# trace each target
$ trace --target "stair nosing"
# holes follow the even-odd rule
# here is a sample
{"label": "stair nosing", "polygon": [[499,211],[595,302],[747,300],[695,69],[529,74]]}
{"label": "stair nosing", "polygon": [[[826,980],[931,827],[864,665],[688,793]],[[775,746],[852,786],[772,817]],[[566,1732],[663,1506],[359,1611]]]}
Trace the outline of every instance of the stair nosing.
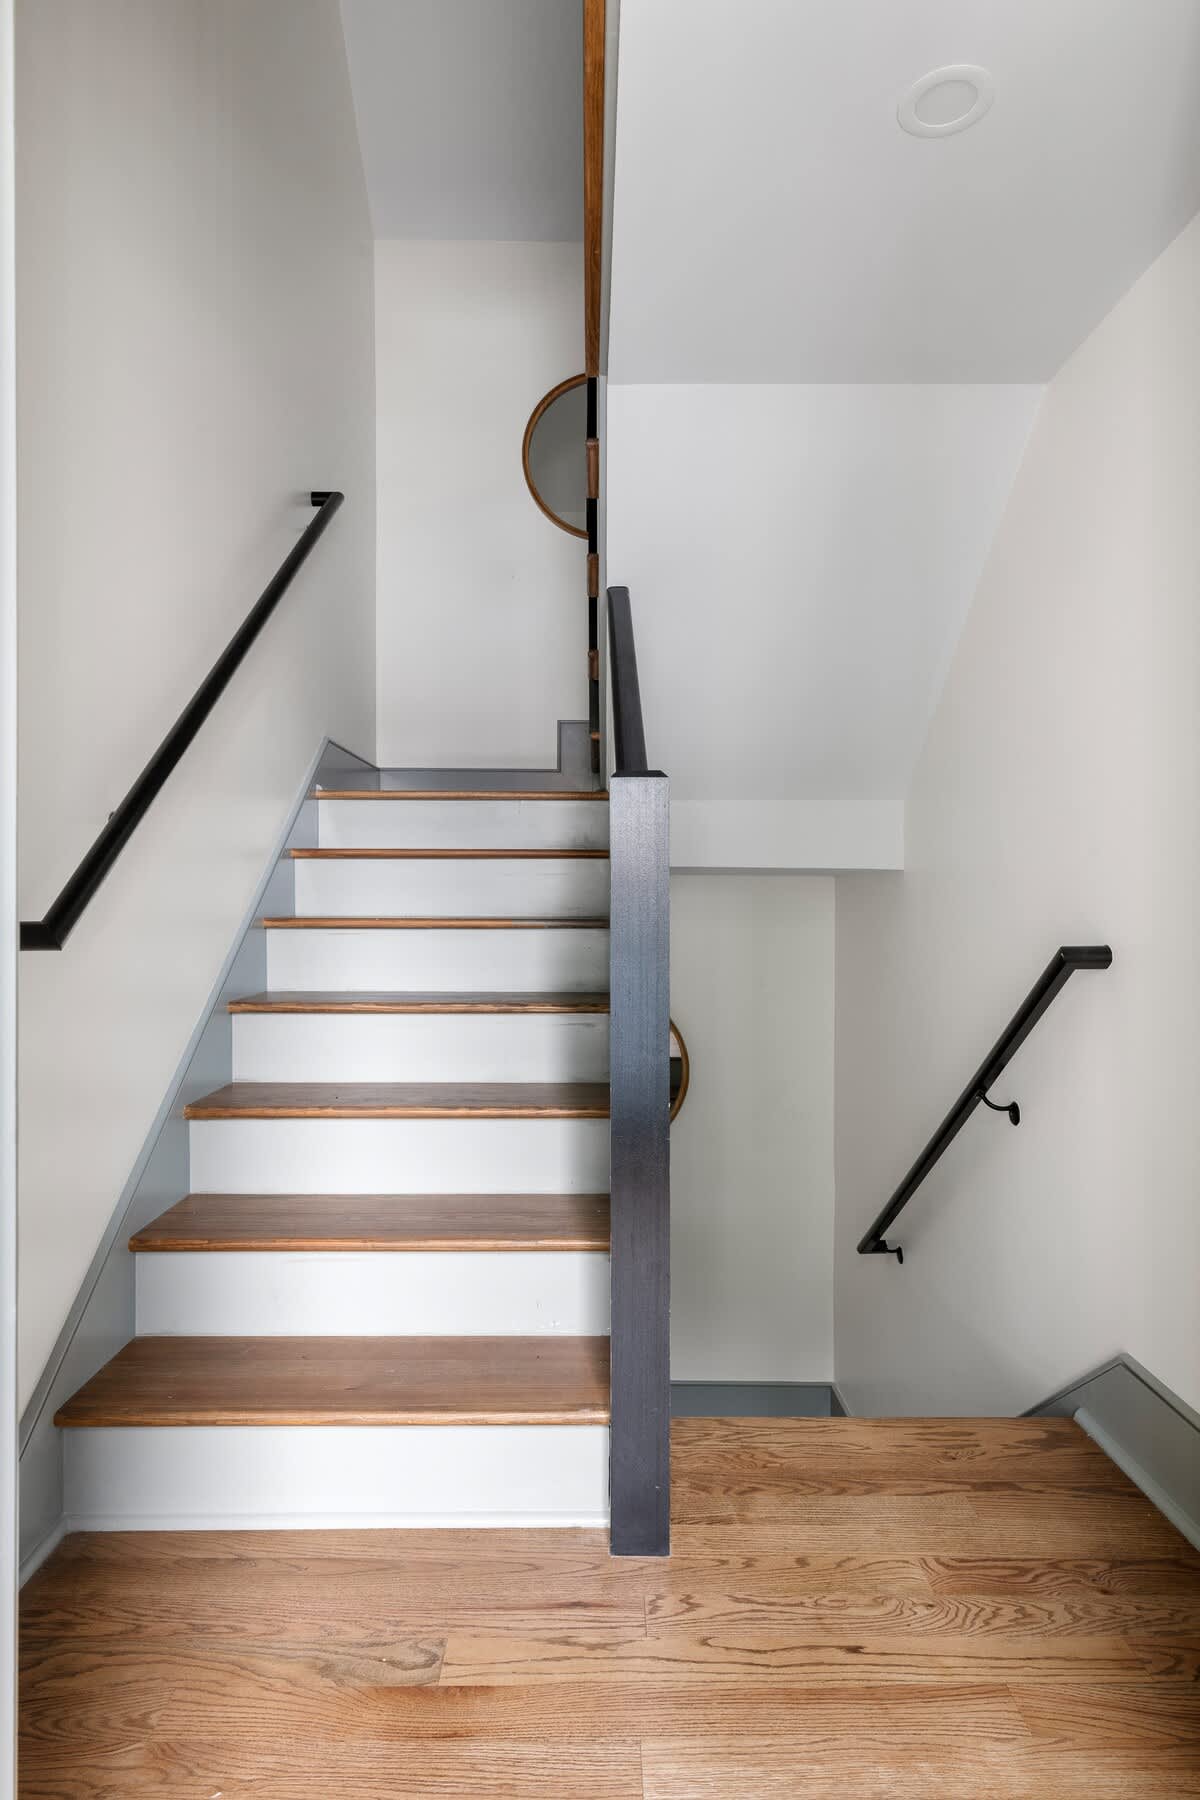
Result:
{"label": "stair nosing", "polygon": [[232,1081],[184,1107],[184,1118],[189,1121],[253,1119],[557,1119],[592,1120],[610,1117],[608,1082],[544,1083],[489,1083],[283,1082]]}
{"label": "stair nosing", "polygon": [[314,788],[308,797],[315,800],[381,800],[474,802],[479,801],[544,801],[589,802],[608,801],[610,797],[608,789],[571,790],[563,789],[460,789],[450,790],[428,789],[332,789]]}
{"label": "stair nosing", "polygon": [[608,917],[562,918],[535,918],[413,917],[401,915],[297,915],[263,917],[259,922],[263,929],[337,929],[348,930],[421,929],[482,930],[544,930],[573,929],[610,930]]}
{"label": "stair nosing", "polygon": [[[129,1236],[128,1247],[134,1254],[345,1253],[396,1254],[431,1252],[449,1254],[477,1252],[491,1254],[527,1253],[608,1254],[610,1247],[608,1195],[232,1195],[203,1193],[184,1197]],[[406,1223],[406,1202],[418,1203],[422,1215],[444,1213],[458,1228],[437,1227],[425,1220],[407,1236],[381,1234],[377,1222],[389,1214],[397,1226]],[[518,1211],[536,1213],[540,1205],[546,1215],[540,1232],[532,1220],[489,1232],[484,1221],[490,1207],[503,1222],[505,1202],[518,1203]],[[571,1224],[553,1235],[544,1227],[557,1214],[592,1214],[596,1222]],[[243,1208],[251,1215],[253,1229],[235,1237],[227,1226],[228,1215]],[[293,1215],[290,1232],[273,1227],[263,1215],[273,1201],[280,1216]],[[355,1213],[365,1202],[377,1205],[376,1220],[357,1224]],[[458,1209],[464,1204],[478,1216],[479,1223],[468,1230]],[[206,1201],[226,1225],[204,1225]],[[336,1230],[340,1214],[349,1213],[352,1229]],[[323,1210],[329,1216],[326,1224],[318,1217]]]}
{"label": "stair nosing", "polygon": [[[280,1427],[499,1425],[607,1425],[610,1415],[607,1371],[587,1367],[602,1346],[606,1365],[609,1339],[597,1336],[489,1336],[479,1338],[414,1336],[135,1337],[55,1412],[54,1424],[71,1429],[231,1426]],[[506,1350],[530,1365],[506,1394],[472,1404],[451,1394],[456,1379],[501,1367]],[[422,1377],[441,1355],[467,1362],[476,1351],[479,1369],[466,1368],[421,1400]],[[267,1363],[267,1400],[247,1398],[246,1366],[261,1377],[259,1364]],[[360,1369],[360,1379],[339,1391],[336,1373],[331,1382],[326,1371],[342,1362]],[[538,1359],[550,1364],[550,1398],[538,1400]],[[582,1367],[564,1379],[560,1359],[569,1345]],[[394,1384],[387,1400],[363,1405],[363,1393],[386,1393],[388,1381]],[[290,1356],[296,1363],[281,1379],[279,1366]],[[571,1400],[571,1386],[582,1387],[588,1398]]]}
{"label": "stair nosing", "polygon": [[610,1010],[610,995],[601,992],[529,994],[432,993],[337,990],[270,990],[228,1001],[227,1008],[230,1014],[259,1016],[332,1015],[426,1016],[431,1015],[607,1015]]}
{"label": "stair nosing", "polygon": [[325,847],[292,847],[286,854],[293,860],[410,860],[415,861],[470,860],[488,861],[497,860],[531,861],[548,860],[609,860],[609,849],[601,847],[574,847],[552,848],[528,847],[492,848],[470,847],[380,847],[368,846]]}

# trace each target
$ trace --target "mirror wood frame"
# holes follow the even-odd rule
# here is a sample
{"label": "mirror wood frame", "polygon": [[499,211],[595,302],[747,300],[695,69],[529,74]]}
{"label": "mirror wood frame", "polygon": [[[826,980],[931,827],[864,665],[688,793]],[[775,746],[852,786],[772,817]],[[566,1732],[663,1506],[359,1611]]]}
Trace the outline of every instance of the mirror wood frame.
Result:
{"label": "mirror wood frame", "polygon": [[[531,454],[533,437],[540,420],[554,403],[565,394],[586,384],[588,377],[584,372],[557,383],[540,399],[531,414],[525,429],[522,445],[522,468],[527,487],[538,509],[558,528],[579,539],[588,539],[587,528],[575,526],[562,518],[550,508],[538,491],[531,469]],[[586,437],[581,446],[581,472],[585,473]]]}

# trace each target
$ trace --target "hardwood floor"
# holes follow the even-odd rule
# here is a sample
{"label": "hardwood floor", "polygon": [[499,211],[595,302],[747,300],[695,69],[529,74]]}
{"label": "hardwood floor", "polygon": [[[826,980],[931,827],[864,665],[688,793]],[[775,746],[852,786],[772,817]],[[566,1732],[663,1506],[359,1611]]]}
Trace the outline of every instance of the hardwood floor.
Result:
{"label": "hardwood floor", "polygon": [[396,1800],[785,1800],[1184,1800],[1200,1791],[1200,1557],[1070,1421],[686,1421],[673,1427],[674,1531],[671,1559],[614,1561],[598,1532],[81,1534],[69,1537],[23,1592],[21,1800]]}

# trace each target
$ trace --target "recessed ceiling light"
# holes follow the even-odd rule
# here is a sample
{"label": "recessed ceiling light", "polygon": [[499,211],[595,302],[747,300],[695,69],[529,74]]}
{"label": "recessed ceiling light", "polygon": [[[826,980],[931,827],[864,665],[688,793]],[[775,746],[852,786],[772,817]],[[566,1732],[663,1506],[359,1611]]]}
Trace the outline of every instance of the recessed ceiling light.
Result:
{"label": "recessed ceiling light", "polygon": [[987,70],[977,65],[957,64],[935,69],[918,80],[900,102],[897,115],[901,127],[909,134],[920,137],[941,137],[964,131],[984,117],[993,103],[995,91],[993,79]]}

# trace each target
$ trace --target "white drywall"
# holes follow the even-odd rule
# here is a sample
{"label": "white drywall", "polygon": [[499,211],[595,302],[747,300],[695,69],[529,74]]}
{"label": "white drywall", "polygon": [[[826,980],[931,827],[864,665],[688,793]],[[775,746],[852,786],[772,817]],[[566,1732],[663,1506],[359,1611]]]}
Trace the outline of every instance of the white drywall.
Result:
{"label": "white drywall", "polygon": [[631,588],[650,761],[671,775],[676,865],[762,868],[897,867],[904,790],[1023,449],[1040,390],[1029,386],[619,386],[607,388],[607,580]]}
{"label": "white drywall", "polygon": [[[1200,205],[1200,110],[1194,100],[1200,53],[1200,7],[1188,0],[738,0],[622,0],[616,130],[609,376],[616,382],[1044,382]],[[898,102],[925,73],[954,63],[983,64],[994,78],[995,104],[973,129],[937,139],[909,137],[897,122]]]}
{"label": "white drywall", "polygon": [[567,243],[447,243],[391,240],[376,245],[379,523],[378,540],[378,761],[386,766],[553,766],[556,719],[586,717],[587,612],[584,543],[553,526],[537,509],[522,479],[521,442],[527,419],[543,393],[582,366],[582,249]]}
{"label": "white drywall", "polygon": [[133,0],[115,10],[82,0],[21,0],[17,10],[21,916],[39,918],[311,516],[309,489],[341,487],[348,501],[62,953],[21,957],[21,1398],[27,1398],[67,1314],[307,768],[326,732],[367,755],[373,750],[373,292],[371,232],[336,0]]}
{"label": "white drywall", "polygon": [[[1030,1406],[1120,1350],[1131,1354],[1192,1405],[1200,1403],[1200,1217],[1196,1082],[1200,1059],[1196,914],[1200,893],[1200,431],[1200,220],[1194,221],[1066,364],[1047,392],[907,800],[906,874],[840,880],[837,913],[837,1377],[854,1412],[1005,1412]],[[894,1229],[907,1260],[857,1258],[854,1245],[1058,944],[1109,941],[1116,957],[1111,972],[1075,975],[1008,1070],[994,1097],[1021,1101],[1020,1129],[982,1111],[972,1119]]]}
{"label": "white drywall", "polygon": [[582,237],[582,4],[574,0],[341,0],[355,103],[377,238],[579,241]]}
{"label": "white drywall", "polygon": [[671,885],[671,1006],[691,1056],[691,1089],[672,1130],[672,1375],[675,1380],[831,1380],[832,1374],[834,891],[828,878],[779,875],[673,874]]}

